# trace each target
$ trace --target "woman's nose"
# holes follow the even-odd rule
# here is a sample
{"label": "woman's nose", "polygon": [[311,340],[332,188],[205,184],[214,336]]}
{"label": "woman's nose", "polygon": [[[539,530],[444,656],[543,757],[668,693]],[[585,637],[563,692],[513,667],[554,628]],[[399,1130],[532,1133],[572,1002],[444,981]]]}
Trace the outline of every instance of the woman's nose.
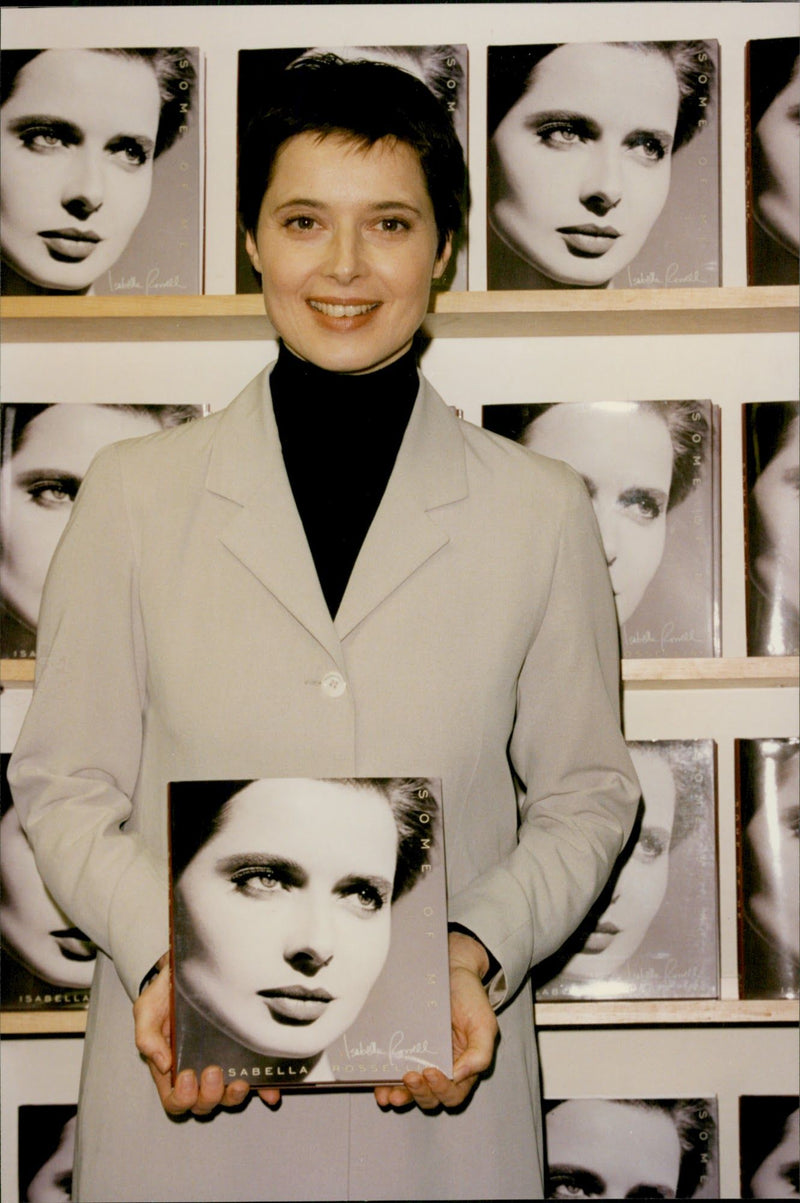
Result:
{"label": "woman's nose", "polygon": [[353,227],[342,225],[334,231],[328,250],[328,257],[325,269],[327,275],[342,284],[348,284],[363,274],[363,248],[360,232]]}
{"label": "woman's nose", "polygon": [[89,147],[76,147],[71,158],[71,169],[66,179],[62,193],[62,205],[69,214],[79,220],[86,220],[102,206],[104,198],[104,182],[102,165]]}
{"label": "woman's nose", "polygon": [[622,196],[622,170],[619,152],[612,147],[606,147],[597,142],[589,155],[588,168],[584,177],[581,193],[581,202],[593,215],[603,217],[618,205]]}
{"label": "woman's nose", "polygon": [[618,552],[617,519],[612,509],[599,504],[594,499],[593,503],[608,567],[612,566],[616,560]]}
{"label": "woman's nose", "polygon": [[306,898],[295,902],[293,922],[287,936],[283,957],[292,967],[305,976],[313,976],[322,968],[329,964],[333,956],[333,924],[328,905],[324,899],[320,900]]}

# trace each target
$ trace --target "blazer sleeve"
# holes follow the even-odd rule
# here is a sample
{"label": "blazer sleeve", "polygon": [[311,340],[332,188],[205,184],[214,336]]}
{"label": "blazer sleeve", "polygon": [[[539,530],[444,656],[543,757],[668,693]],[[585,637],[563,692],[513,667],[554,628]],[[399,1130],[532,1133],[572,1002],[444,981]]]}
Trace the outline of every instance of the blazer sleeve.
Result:
{"label": "blazer sleeve", "polygon": [[518,678],[516,718],[509,745],[510,762],[522,785],[518,844],[509,857],[483,874],[451,901],[450,918],[474,932],[502,967],[490,984],[490,998],[495,1006],[514,994],[532,966],[555,952],[578,925],[601,891],[632,829],[641,791],[620,729],[618,629],[610,581],[595,515],[582,482],[571,472],[544,615],[527,652]]}
{"label": "blazer sleeve", "polygon": [[[114,962],[129,995],[134,998],[144,974],[169,946],[166,866],[157,860],[130,819],[140,760],[146,688],[145,644],[138,602],[138,568],[133,535],[120,472],[118,447],[100,452],[86,476],[48,573],[38,629],[36,683],[32,701],[8,770],[13,797],[45,883],[62,909]],[[152,801],[165,809],[166,799]]]}

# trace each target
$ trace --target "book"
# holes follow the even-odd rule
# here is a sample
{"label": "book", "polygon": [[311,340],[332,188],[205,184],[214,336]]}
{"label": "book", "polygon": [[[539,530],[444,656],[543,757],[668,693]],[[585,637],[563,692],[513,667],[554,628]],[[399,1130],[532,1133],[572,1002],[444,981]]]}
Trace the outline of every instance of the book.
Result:
{"label": "book", "polygon": [[203,292],[204,111],[203,60],[198,48],[150,47],[3,50],[1,64],[10,95],[4,106],[11,131],[4,155],[3,227],[0,235],[4,264],[2,291],[8,294],[91,294],[102,296],[191,295]]}
{"label": "book", "polygon": [[800,1101],[797,1095],[741,1095],[739,1104],[740,1197],[773,1199],[798,1196],[798,1151],[800,1147]]}
{"label": "book", "polygon": [[[238,136],[240,147],[243,134],[253,117],[265,103],[271,83],[285,70],[299,60],[318,55],[332,54],[347,60],[360,59],[386,63],[408,71],[420,78],[440,101],[451,117],[466,160],[468,149],[468,50],[465,44],[451,45],[369,46],[321,46],[240,50],[238,57]],[[261,285],[246,253],[243,230],[237,222],[236,241],[236,293],[259,293]],[[457,246],[446,271],[440,281],[433,281],[435,289],[466,290],[468,286],[468,264],[466,244]]]}
{"label": "book", "polygon": [[796,401],[746,402],[742,408],[743,421],[747,643],[748,656],[797,655],[800,650],[800,577],[798,543],[798,478],[800,474],[800,404]]}
{"label": "book", "polygon": [[620,628],[622,655],[627,658],[712,657],[720,653],[719,410],[708,400],[645,400],[483,405],[482,426],[516,441],[530,449],[567,462],[584,478],[594,505],[608,561]]}
{"label": "book", "polygon": [[353,1087],[400,1081],[406,1072],[435,1065],[452,1076],[445,877],[439,781],[429,778],[369,778],[274,778],[170,783],[169,793],[170,832],[173,1073],[219,1063],[226,1081],[245,1080],[252,1087]]}
{"label": "book", "polygon": [[0,657],[7,659],[28,659],[36,657],[36,632],[42,591],[49,564],[86,471],[99,449],[121,439],[149,434],[197,418],[210,407],[201,405],[55,404],[0,404],[0,645]]}
{"label": "book", "polygon": [[18,1107],[18,1197],[21,1203],[42,1203],[46,1201],[68,1201],[72,1196],[72,1178],[74,1158],[77,1104],[24,1104]]}
{"label": "book", "polygon": [[642,801],[635,828],[606,888],[578,931],[557,954],[535,968],[533,977],[537,1001],[692,998],[716,998],[719,992],[716,799],[716,746],[713,740],[670,740],[662,741],[629,741],[628,746],[642,789]]}
{"label": "book", "polygon": [[798,853],[800,766],[800,739],[796,738],[736,739],[737,881],[739,960],[739,992],[742,999],[797,999],[800,995],[800,861]]}
{"label": "book", "polygon": [[683,1098],[587,1098],[545,1099],[543,1103],[546,1153],[545,1190],[546,1198],[675,1198],[680,1199],[719,1198],[719,1172],[717,1144],[718,1112],[717,1097]]}
{"label": "book", "polygon": [[717,86],[718,42],[711,40],[640,43],[571,42],[552,44],[488,46],[487,70],[487,264],[489,289],[713,287],[720,285],[720,164]]}
{"label": "book", "polygon": [[798,183],[800,172],[797,132],[797,110],[800,100],[799,41],[797,37],[779,37],[748,41],[745,52],[745,164],[747,244],[747,285],[797,285],[800,278],[798,247],[800,240],[800,205]]}
{"label": "book", "polygon": [[87,1008],[97,949],[86,936],[76,928],[54,901],[43,883],[30,846],[14,809],[6,775],[10,752],[0,752],[0,1005],[4,1011],[30,1011],[79,1010]]}

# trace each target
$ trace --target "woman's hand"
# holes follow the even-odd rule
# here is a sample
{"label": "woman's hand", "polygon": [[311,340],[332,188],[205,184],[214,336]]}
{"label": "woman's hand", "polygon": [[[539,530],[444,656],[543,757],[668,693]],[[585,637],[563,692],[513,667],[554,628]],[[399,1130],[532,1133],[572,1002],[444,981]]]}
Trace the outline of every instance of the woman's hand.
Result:
{"label": "woman's hand", "polygon": [[[170,975],[168,953],[158,961],[159,973],[145,988],[134,1004],[135,1038],[137,1049],[147,1062],[164,1109],[171,1116],[179,1116],[189,1111],[196,1115],[207,1115],[219,1106],[234,1107],[241,1105],[250,1093],[248,1084],[238,1080],[225,1086],[221,1066],[208,1066],[201,1073],[199,1083],[194,1070],[184,1070],[178,1076],[173,1087],[170,1071],[172,1062],[170,1039]],[[274,1106],[280,1102],[280,1090],[266,1087],[257,1092],[264,1102]]]}
{"label": "woman's hand", "polygon": [[379,1106],[400,1108],[413,1102],[426,1111],[440,1107],[455,1108],[465,1101],[477,1083],[479,1076],[491,1065],[497,1032],[497,1022],[481,980],[489,965],[487,952],[477,940],[458,932],[450,932],[449,939],[450,985],[454,1065],[452,1080],[435,1068],[425,1069],[422,1073],[410,1072],[403,1077],[403,1086],[380,1086],[375,1088],[375,1096]]}

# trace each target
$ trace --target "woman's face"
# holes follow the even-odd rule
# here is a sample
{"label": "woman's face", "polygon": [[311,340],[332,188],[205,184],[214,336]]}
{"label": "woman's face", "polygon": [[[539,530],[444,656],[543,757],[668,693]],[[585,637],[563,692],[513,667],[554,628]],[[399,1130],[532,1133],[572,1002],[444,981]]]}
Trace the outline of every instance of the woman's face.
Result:
{"label": "woman's face", "polygon": [[27,63],[18,75],[14,90],[0,112],[0,146],[4,166],[0,191],[0,240],[3,257],[24,280],[50,291],[84,291],[119,259],[145,211],[151,192],[153,157],[160,115],[160,98],[155,73],[145,62],[87,50],[46,50]]}
{"label": "woman's face", "polygon": [[498,177],[493,183],[490,217],[498,235],[546,278],[568,286],[602,286],[634,259],[644,244],[667,199],[670,183],[672,146],[678,113],[679,91],[674,68],[666,55],[602,44],[568,44],[555,49],[535,66],[527,90],[499,124],[491,144]]}
{"label": "woman's face", "polygon": [[432,203],[418,156],[408,145],[383,139],[367,150],[332,134],[320,140],[313,134],[301,134],[288,140],[278,153],[269,186],[263,199],[255,238],[247,234],[247,248],[256,271],[260,272],[267,314],[286,345],[299,357],[328,370],[350,373],[369,372],[391,362],[407,350],[427,311],[431,280],[445,269],[450,246],[437,258],[438,236]]}
{"label": "woman's face", "polygon": [[640,946],[661,906],[666,892],[669,867],[669,850],[675,814],[676,794],[674,779],[669,764],[658,755],[631,747],[630,752],[641,784],[644,803],[644,814],[637,842],[617,878],[610,902],[580,951],[566,965],[564,973],[572,977],[594,979],[612,976],[627,962]]}
{"label": "woman's face", "polygon": [[186,998],[219,1029],[251,1050],[267,1055],[297,1058],[314,1056],[324,1050],[353,1024],[383,966],[389,948],[391,900],[397,853],[397,830],[389,803],[377,792],[329,782],[291,779],[255,782],[231,801],[221,828],[203,847],[183,872],[176,888],[176,907],[187,932],[186,949],[177,970],[177,984]]}
{"label": "woman's face", "polygon": [[753,487],[753,497],[763,528],[765,546],[756,559],[756,573],[762,587],[773,596],[782,598],[797,612],[800,608],[800,421],[796,418],[791,424],[785,444],[760,474]]}
{"label": "woman's face", "polygon": [[752,1197],[771,1199],[800,1197],[800,1187],[798,1183],[798,1147],[800,1143],[800,1111],[796,1110],[787,1118],[781,1141],[765,1159],[752,1177],[751,1184]]}
{"label": "woman's face", "polygon": [[634,405],[619,404],[601,405],[564,404],[551,406],[528,427],[524,439],[525,445],[542,454],[565,461],[581,474],[589,491],[598,520],[613,587],[619,624],[624,624],[636,610],[662,559],[666,532],[666,515],[673,468],[673,451],[667,426],[659,415]]}
{"label": "woman's face", "polygon": [[548,1178],[547,1197],[558,1199],[603,1198],[615,1199],[676,1198],[681,1159],[679,1138],[671,1117],[663,1111],[636,1107],[613,1101],[593,1099],[565,1101],[546,1115]]}
{"label": "woman's face", "polygon": [[764,187],[756,198],[756,208],[759,221],[778,242],[797,256],[800,245],[800,72],[798,59],[788,84],[775,98],[758,123],[755,133],[761,151],[766,177]]}
{"label": "woman's face", "polygon": [[64,1126],[58,1148],[39,1170],[28,1186],[27,1203],[69,1203],[72,1196],[72,1183],[74,1156],[75,1136],[77,1117],[73,1116]]}
{"label": "woman's face", "polygon": [[779,767],[772,758],[767,758],[766,767],[771,776],[767,778],[764,791],[767,799],[775,799],[774,803],[762,801],[746,828],[746,837],[757,866],[759,883],[758,892],[750,895],[748,907],[757,925],[770,941],[800,962],[800,807],[797,800],[800,795],[800,750],[796,752]]}
{"label": "woman's face", "polygon": [[55,547],[66,524],[80,484],[95,454],[107,444],[160,429],[158,422],[144,409],[140,416],[129,411],[92,405],[54,404],[43,411],[26,426],[19,449],[0,467],[0,594],[5,605],[31,629],[36,629],[43,585]]}
{"label": "woman's face", "polygon": [[94,945],[72,925],[47,892],[35,863],[33,852],[21,827],[15,809],[10,807],[0,821],[0,929],[4,944],[31,972],[56,986],[74,989],[86,989],[91,983],[96,953]]}

